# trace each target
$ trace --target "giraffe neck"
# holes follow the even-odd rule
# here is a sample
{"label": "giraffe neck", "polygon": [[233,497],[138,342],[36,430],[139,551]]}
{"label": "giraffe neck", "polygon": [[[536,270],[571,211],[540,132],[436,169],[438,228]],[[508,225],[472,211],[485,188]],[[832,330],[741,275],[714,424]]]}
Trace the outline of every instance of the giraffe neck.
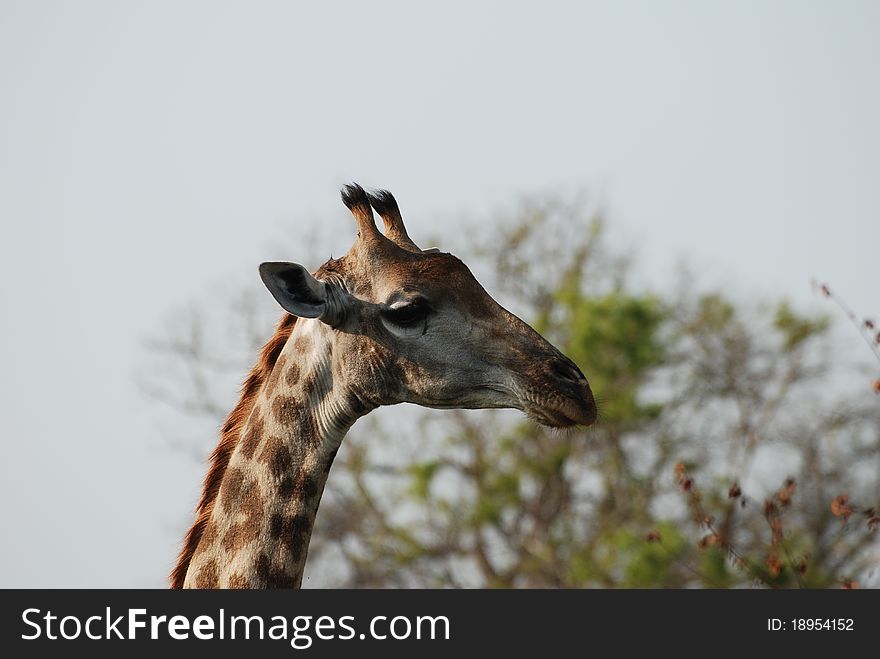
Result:
{"label": "giraffe neck", "polygon": [[188,569],[184,586],[200,588],[300,588],[313,525],[329,471],[341,441],[353,422],[372,408],[348,392],[338,367],[334,368],[330,330],[318,321],[300,321],[277,361],[254,406],[226,469],[212,514]]}

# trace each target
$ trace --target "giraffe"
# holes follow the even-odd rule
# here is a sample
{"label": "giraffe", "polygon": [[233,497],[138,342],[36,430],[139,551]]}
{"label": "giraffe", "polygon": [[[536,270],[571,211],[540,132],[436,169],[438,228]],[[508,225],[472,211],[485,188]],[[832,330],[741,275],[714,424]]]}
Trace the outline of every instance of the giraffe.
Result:
{"label": "giraffe", "polygon": [[[285,313],[243,385],[241,398],[222,427],[220,440],[211,457],[195,521],[187,535],[171,579],[172,588],[300,588],[311,533],[328,474],[343,437],[355,421],[379,406],[408,402],[431,408],[517,408],[543,425],[562,427],[593,424],[598,414],[590,386],[578,367],[524,322],[495,302],[460,260],[435,248],[422,251],[409,237],[394,197],[387,190],[368,193],[353,183],[342,188],[342,199],[357,223],[358,236],[348,254],[326,262],[313,274],[299,264],[274,262],[260,264],[259,273],[263,282]],[[384,235],[374,222],[373,207],[384,221]]]}

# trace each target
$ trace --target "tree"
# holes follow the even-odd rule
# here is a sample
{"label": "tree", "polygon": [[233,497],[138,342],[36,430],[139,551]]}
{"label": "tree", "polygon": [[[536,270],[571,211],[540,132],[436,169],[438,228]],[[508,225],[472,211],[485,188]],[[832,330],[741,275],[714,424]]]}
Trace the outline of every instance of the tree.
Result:
{"label": "tree", "polygon": [[[581,367],[599,398],[600,422],[593,428],[562,432],[546,429],[506,412],[423,412],[410,419],[411,433],[390,432],[388,414],[354,428],[336,459],[314,532],[309,562],[319,567],[319,584],[352,586],[607,587],[728,587],[749,584],[816,587],[866,582],[877,556],[875,499],[880,479],[880,406],[872,394],[837,393],[827,319],[802,316],[787,303],[752,305],[737,303],[721,293],[680,286],[672,292],[636,290],[629,282],[629,259],[606,246],[601,216],[589,215],[581,199],[527,199],[513,216],[494,223],[493,239],[475,247],[471,256],[496,272],[492,288]],[[152,389],[185,414],[204,414],[219,422],[221,406],[204,383],[214,381],[209,369],[228,366],[203,346],[207,325],[195,317],[188,334],[155,346],[188,372],[190,396],[169,396],[167,386]],[[242,314],[233,307],[229,316],[254,319],[253,309]]]}

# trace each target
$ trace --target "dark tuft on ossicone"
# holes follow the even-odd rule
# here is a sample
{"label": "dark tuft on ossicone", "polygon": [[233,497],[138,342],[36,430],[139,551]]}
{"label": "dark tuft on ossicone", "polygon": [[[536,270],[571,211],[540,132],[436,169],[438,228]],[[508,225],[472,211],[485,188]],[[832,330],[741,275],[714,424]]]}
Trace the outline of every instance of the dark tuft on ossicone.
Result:
{"label": "dark tuft on ossicone", "polygon": [[353,212],[358,207],[368,210],[370,203],[367,195],[363,188],[358,183],[353,183],[343,186],[341,192],[341,197],[343,202],[348,209]]}
{"label": "dark tuft on ossicone", "polygon": [[378,214],[382,216],[391,215],[400,215],[398,204],[392,194],[386,190],[376,190],[367,194],[369,201]]}

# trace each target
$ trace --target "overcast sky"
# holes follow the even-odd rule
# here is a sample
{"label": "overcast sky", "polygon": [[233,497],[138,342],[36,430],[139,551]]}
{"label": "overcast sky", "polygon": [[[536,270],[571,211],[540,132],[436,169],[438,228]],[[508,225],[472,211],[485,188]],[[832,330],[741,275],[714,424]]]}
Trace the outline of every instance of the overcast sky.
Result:
{"label": "overcast sky", "polygon": [[688,257],[702,277],[765,295],[787,295],[805,308],[831,309],[810,297],[810,277],[825,279],[859,311],[878,314],[877,265],[880,238],[880,2],[442,2],[0,2],[0,307],[4,318],[0,348],[3,456],[0,460],[0,586],[162,586],[180,540],[178,522],[194,505],[202,469],[156,446],[155,404],[140,393],[133,377],[144,356],[142,338],[160,329],[168,312],[191,299],[210,301],[224,281],[237,288],[254,277],[280,227],[307,233],[315,217],[334,223],[338,256],[354,238],[353,224],[337,198],[340,185],[351,180],[396,193],[414,239],[465,230],[468,221],[520,194],[586,187],[606,208],[615,230],[639,247],[641,276],[662,283],[681,257]]}

